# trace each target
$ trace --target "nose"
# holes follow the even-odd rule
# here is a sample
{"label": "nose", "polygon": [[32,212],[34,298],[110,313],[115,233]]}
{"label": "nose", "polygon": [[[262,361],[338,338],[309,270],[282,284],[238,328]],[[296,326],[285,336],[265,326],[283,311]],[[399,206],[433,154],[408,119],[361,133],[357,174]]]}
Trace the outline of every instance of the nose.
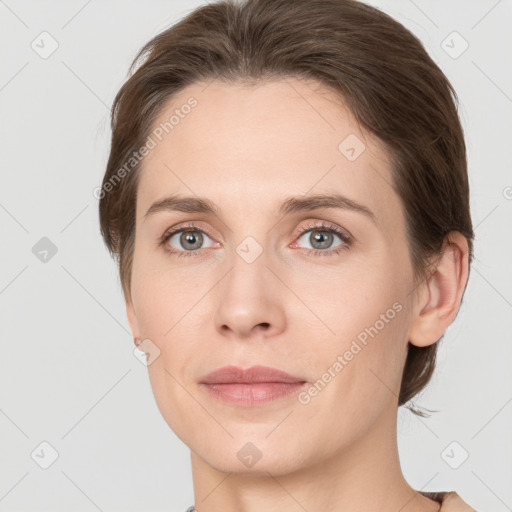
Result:
{"label": "nose", "polygon": [[260,337],[270,337],[280,334],[285,328],[286,321],[284,300],[286,296],[280,288],[282,285],[275,275],[276,270],[271,271],[268,267],[269,260],[264,250],[255,261],[250,262],[234,251],[231,261],[232,265],[226,276],[222,279],[217,288],[215,312],[214,316],[215,328],[221,335],[235,339],[247,339],[255,336]]}

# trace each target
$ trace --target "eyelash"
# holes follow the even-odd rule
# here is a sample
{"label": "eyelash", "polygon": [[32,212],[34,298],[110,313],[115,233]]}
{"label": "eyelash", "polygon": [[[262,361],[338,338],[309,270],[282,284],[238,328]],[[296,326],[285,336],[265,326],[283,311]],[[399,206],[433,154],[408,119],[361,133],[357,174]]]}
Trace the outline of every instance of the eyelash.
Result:
{"label": "eyelash", "polygon": [[[338,255],[342,252],[349,249],[352,239],[350,235],[333,224],[323,222],[319,224],[311,224],[306,226],[297,234],[296,239],[300,238],[309,231],[314,230],[336,234],[342,240],[343,244],[332,249],[323,250],[313,249],[305,249],[316,256],[331,256]],[[164,233],[158,244],[160,246],[165,246],[169,239],[177,233],[186,232],[194,232],[198,231],[207,235],[208,237],[213,238],[207,231],[196,226],[193,222],[175,229]],[[184,257],[197,256],[198,250],[183,251],[171,250],[165,247],[165,251],[178,257]]]}

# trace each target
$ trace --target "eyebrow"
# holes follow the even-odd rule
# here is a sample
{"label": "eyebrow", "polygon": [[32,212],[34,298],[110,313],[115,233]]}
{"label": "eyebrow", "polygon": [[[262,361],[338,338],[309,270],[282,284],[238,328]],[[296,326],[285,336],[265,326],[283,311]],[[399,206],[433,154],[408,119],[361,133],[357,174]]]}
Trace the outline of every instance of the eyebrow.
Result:
{"label": "eyebrow", "polygon": [[[279,206],[278,213],[284,215],[297,212],[309,211],[323,208],[338,209],[353,211],[365,215],[376,224],[376,218],[374,213],[366,206],[344,196],[339,194],[318,194],[306,196],[293,196],[285,199]],[[163,211],[176,211],[188,213],[199,213],[211,215],[220,216],[221,211],[215,203],[208,199],[198,197],[174,195],[155,202],[149,208],[144,216],[144,220],[151,215]]]}

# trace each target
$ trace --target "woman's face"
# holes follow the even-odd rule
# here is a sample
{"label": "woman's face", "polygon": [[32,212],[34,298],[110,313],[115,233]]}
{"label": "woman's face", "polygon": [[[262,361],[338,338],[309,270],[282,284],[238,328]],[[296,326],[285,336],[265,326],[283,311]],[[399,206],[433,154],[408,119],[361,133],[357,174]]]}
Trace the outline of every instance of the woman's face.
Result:
{"label": "woman's face", "polygon": [[[389,432],[394,421],[412,314],[413,277],[406,237],[406,225],[399,198],[391,186],[390,164],[379,142],[361,131],[354,119],[331,92],[312,84],[293,79],[256,85],[195,84],[182,91],[158,116],[152,138],[155,144],[143,162],[138,190],[131,298],[126,305],[134,336],[150,340],[143,345],[150,354],[149,377],[160,411],[177,436],[209,465],[225,472],[267,472],[276,475],[320,462],[383,429]],[[260,365],[278,369],[306,382],[282,397],[254,403],[228,401],[214,395],[201,381],[213,370],[229,365],[244,368]],[[191,207],[199,198],[209,201],[218,212],[196,211]],[[192,198],[187,207],[176,210],[164,198]],[[192,223],[192,233],[178,232],[160,244],[166,232],[186,228]],[[336,195],[347,199],[327,202],[314,197]]]}

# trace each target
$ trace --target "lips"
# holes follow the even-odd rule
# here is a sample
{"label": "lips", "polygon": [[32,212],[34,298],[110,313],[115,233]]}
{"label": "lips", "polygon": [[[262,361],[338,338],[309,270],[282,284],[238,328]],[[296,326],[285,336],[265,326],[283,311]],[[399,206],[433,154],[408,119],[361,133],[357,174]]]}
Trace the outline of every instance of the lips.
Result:
{"label": "lips", "polygon": [[306,382],[303,378],[293,376],[283,371],[273,368],[265,366],[255,366],[245,369],[240,368],[233,366],[225,366],[214,371],[205,376],[200,382],[203,384],[240,384],[273,383],[281,383],[296,384]]}
{"label": "lips", "polygon": [[264,366],[255,366],[245,369],[232,366],[228,366],[217,369],[206,376],[199,382],[203,389],[211,396],[227,404],[236,406],[249,407],[263,406],[276,400],[291,396],[307,385],[305,380],[277,369]]}

